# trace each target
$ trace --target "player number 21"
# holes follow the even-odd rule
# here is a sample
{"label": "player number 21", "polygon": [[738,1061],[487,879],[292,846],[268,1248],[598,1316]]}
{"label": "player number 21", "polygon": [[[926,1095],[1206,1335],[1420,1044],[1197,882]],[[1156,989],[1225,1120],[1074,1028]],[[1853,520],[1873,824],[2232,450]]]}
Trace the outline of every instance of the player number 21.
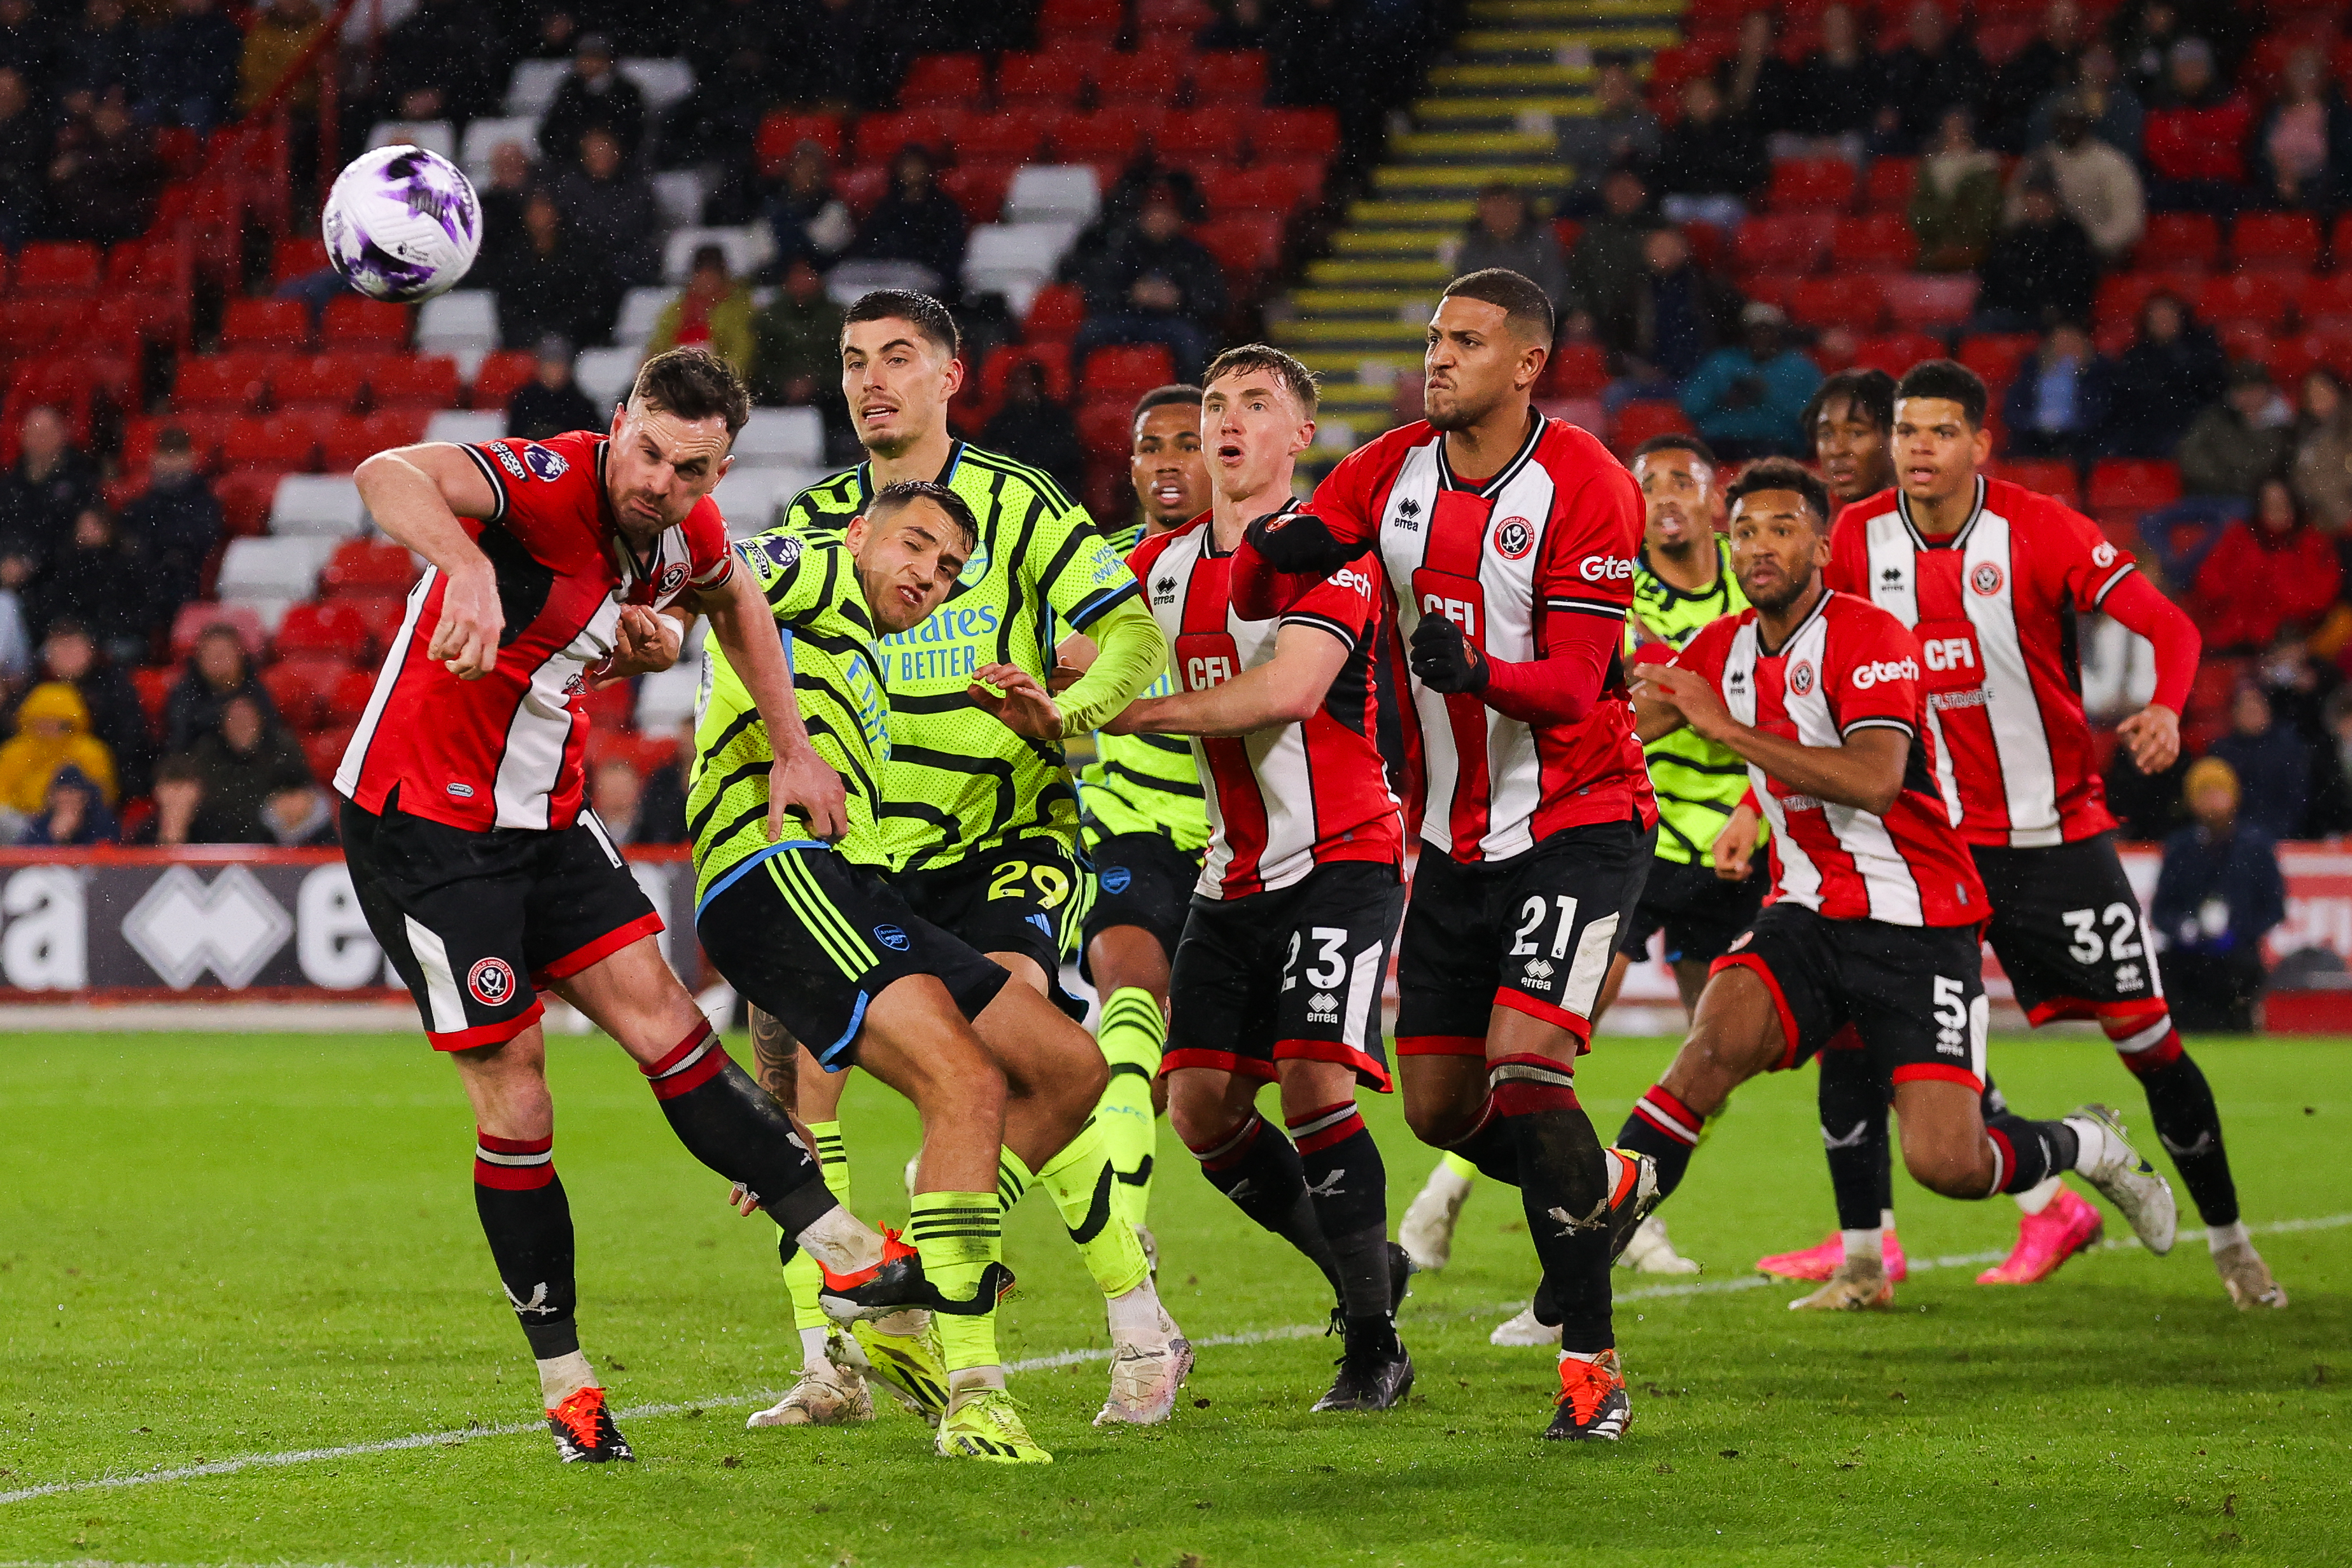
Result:
{"label": "player number 21", "polygon": [[[1528,939],[1538,931],[1551,910],[1541,896],[1531,896],[1525,900],[1520,912],[1522,921],[1516,933],[1511,956],[1535,955],[1538,950],[1538,942]],[[1565,956],[1579,901],[1572,897],[1558,896],[1551,901],[1559,907],[1559,920],[1549,954],[1555,960]]]}
{"label": "player number 21", "polygon": [[[2138,917],[2136,908],[2117,901],[2100,912],[2088,908],[2063,911],[2061,917],[2074,936],[2068,955],[2077,963],[2089,964],[2100,962],[2103,956],[2121,961],[2141,958],[2145,950],[2137,939]],[[2114,929],[2104,940],[2097,927],[2102,922]]]}

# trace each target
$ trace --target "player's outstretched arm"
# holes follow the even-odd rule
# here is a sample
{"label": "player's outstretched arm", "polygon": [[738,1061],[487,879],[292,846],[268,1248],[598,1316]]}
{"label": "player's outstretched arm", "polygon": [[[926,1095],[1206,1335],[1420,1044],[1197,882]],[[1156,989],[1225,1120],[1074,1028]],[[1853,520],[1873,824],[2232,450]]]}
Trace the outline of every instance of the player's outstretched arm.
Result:
{"label": "player's outstretched arm", "polygon": [[1274,658],[1220,684],[1170,696],[1140,700],[1100,725],[1106,733],[1120,734],[1150,733],[1192,736],[1240,736],[1281,724],[1303,722],[1321,707],[1330,685],[1349,658],[1349,645],[1314,625],[1292,623],[1279,628]]}
{"label": "player's outstretched arm", "polygon": [[504,622],[493,567],[459,519],[486,519],[497,514],[499,499],[473,459],[456,444],[428,443],[380,452],[362,462],[354,474],[355,483],[376,525],[396,542],[427,560],[446,579],[440,618],[428,645],[428,653],[461,679],[477,679],[495,669]]}
{"label": "player's outstretched arm", "polygon": [[1136,599],[1129,597],[1090,623],[1087,633],[1097,651],[1078,679],[1061,691],[1058,703],[1062,728],[1057,738],[1066,738],[1097,729],[1106,718],[1126,707],[1166,669],[1169,651],[1165,636],[1151,614]]}
{"label": "player's outstretched arm", "polygon": [[699,606],[711,619],[711,633],[742,681],[766,727],[774,760],[771,765],[769,814],[766,826],[770,843],[786,837],[786,808],[797,806],[806,813],[812,836],[829,842],[840,839],[848,830],[844,780],[813,748],[792,689],[792,675],[774,628],[774,614],[752,574],[739,563],[723,584],[700,595]]}
{"label": "player's outstretched arm", "polygon": [[1798,793],[1883,816],[1898,798],[1912,742],[1907,731],[1878,725],[1854,730],[1836,747],[1811,747],[1764,732],[1733,720],[1714,685],[1696,671],[1673,666],[1640,665],[1633,673],[1651,687],[1656,700],[1672,703],[1693,731],[1727,747]]}

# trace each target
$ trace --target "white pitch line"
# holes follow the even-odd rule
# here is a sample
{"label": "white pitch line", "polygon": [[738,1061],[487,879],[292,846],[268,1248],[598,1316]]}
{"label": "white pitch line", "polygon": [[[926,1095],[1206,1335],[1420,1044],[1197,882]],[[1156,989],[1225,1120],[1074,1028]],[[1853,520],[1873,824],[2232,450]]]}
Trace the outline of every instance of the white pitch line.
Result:
{"label": "white pitch line", "polygon": [[[0,1505],[87,1490],[126,1488],[441,1446],[458,1447],[469,1440],[545,1431],[545,1421],[530,1421],[419,1434],[373,1442],[247,1456],[175,1468],[48,1483],[0,1492]],[[1742,1291],[1790,1283],[1762,1275],[1730,1279],[1645,1287],[1614,1292],[1613,1302],[1624,1302]],[[770,1390],[687,1403],[649,1403],[614,1411],[616,1419],[655,1418],[770,1403],[781,1394]],[[1321,1336],[1328,1331],[1327,1321],[1204,1337],[1192,1342],[1196,1348],[1234,1347]],[[1108,1360],[1108,1348],[1078,1348],[1008,1363],[1007,1373],[1045,1371]],[[2247,1226],[2252,1235],[2281,1235],[2352,1226],[2352,1213]],[[1911,1259],[1908,1267],[1916,1272],[2000,1262],[2005,1251],[1990,1251]],[[1495,1310],[1513,1310],[1526,1304],[1513,1301],[1445,1315],[1481,1316]],[[2137,1237],[2103,1243],[2098,1251],[2138,1247]],[[2195,1228],[2179,1233],[2179,1244],[2203,1239],[2206,1232]]]}

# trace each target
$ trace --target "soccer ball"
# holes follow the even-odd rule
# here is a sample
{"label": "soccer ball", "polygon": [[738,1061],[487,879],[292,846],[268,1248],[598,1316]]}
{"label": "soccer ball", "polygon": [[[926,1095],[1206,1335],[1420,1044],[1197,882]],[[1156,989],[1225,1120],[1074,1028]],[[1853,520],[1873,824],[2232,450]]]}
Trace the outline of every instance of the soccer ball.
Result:
{"label": "soccer ball", "polygon": [[414,145],[394,143],[368,153],[345,166],[331,188],[322,218],[323,237],[333,268],[354,290],[379,300],[405,303],[429,299],[456,286],[475,261],[482,234],[478,194],[463,172],[446,159]]}

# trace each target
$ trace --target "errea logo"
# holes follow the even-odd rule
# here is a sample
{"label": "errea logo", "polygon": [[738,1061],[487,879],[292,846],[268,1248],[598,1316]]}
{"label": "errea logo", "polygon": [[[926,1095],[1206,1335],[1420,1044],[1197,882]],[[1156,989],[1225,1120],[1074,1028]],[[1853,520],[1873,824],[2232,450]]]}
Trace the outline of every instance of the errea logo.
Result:
{"label": "errea logo", "polygon": [[1920,677],[1916,660],[1906,658],[1895,661],[1874,661],[1856,666],[1851,674],[1851,683],[1855,689],[1867,689],[1880,683],[1906,680],[1916,681]]}

